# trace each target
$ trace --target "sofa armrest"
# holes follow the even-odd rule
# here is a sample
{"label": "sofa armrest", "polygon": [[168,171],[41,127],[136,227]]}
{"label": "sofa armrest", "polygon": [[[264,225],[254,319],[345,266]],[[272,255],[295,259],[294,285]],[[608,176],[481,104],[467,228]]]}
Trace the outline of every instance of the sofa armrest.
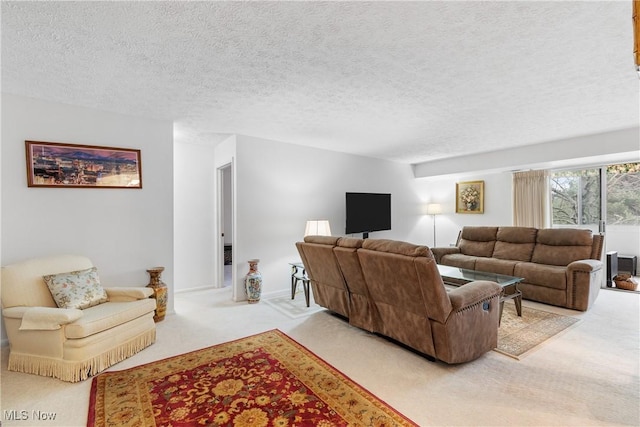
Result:
{"label": "sofa armrest", "polygon": [[473,360],[497,346],[501,287],[497,283],[488,281],[475,281],[453,289],[448,293],[453,309],[444,324],[433,320],[431,323],[437,358],[448,363],[460,363]]}
{"label": "sofa armrest", "polygon": [[430,248],[433,254],[437,264],[440,264],[441,259],[444,255],[461,253],[460,252],[460,248],[458,247],[441,247],[437,248]]}
{"label": "sofa armrest", "polygon": [[497,283],[489,281],[475,281],[453,289],[448,293],[452,306],[452,312],[462,311],[501,294],[502,288]]}
{"label": "sofa armrest", "polygon": [[567,266],[567,272],[570,273],[574,271],[590,272],[594,272],[603,268],[603,264],[600,260],[586,259],[584,260],[580,260],[572,262]]}
{"label": "sofa armrest", "polygon": [[153,288],[143,287],[111,287],[109,288],[104,288],[108,296],[108,300],[114,302],[122,302],[139,300],[148,298],[154,294]]}
{"label": "sofa armrest", "polygon": [[83,316],[83,311],[79,309],[65,309],[53,307],[12,307],[3,309],[3,315],[5,318],[20,319],[22,320],[19,330],[56,330],[61,328],[61,326],[75,321]]}
{"label": "sofa armrest", "polygon": [[598,260],[586,259],[572,262],[567,267],[566,273],[567,289],[566,307],[572,309],[583,311],[587,311],[592,305],[597,297],[603,278],[603,263]]}

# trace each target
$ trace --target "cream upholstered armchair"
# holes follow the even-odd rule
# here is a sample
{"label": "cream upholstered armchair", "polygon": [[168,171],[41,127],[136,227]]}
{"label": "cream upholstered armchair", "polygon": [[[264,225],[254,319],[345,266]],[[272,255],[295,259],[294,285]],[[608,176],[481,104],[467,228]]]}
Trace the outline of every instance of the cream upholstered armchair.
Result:
{"label": "cream upholstered armchair", "polygon": [[81,381],[138,352],[155,342],[156,332],[153,316],[156,305],[152,289],[143,287],[102,288],[96,269],[88,258],[82,256],[62,255],[28,260],[3,267],[0,285],[3,318],[10,346],[8,365],[9,370],[53,377],[72,382]]}

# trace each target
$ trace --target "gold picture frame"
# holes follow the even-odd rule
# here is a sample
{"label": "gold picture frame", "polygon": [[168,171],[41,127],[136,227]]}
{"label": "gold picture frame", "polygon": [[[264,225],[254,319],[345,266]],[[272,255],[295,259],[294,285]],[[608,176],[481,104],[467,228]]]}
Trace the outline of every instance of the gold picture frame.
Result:
{"label": "gold picture frame", "polygon": [[484,181],[468,181],[466,182],[462,182],[456,183],[456,213],[467,214],[484,214]]}

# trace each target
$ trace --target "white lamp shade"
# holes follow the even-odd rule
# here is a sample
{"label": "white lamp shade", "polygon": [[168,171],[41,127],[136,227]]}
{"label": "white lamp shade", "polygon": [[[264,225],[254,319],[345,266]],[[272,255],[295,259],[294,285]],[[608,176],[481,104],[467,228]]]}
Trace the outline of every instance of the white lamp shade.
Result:
{"label": "white lamp shade", "polygon": [[434,203],[432,203],[427,205],[427,214],[432,215],[442,214],[442,207],[440,204]]}
{"label": "white lamp shade", "polygon": [[328,220],[310,220],[306,222],[305,236],[312,235],[331,236],[330,224]]}

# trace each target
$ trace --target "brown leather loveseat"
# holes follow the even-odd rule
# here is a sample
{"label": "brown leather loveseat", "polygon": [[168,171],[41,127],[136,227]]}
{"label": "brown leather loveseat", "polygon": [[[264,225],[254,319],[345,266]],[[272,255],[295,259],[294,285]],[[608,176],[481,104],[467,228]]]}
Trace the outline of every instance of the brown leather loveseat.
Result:
{"label": "brown leather loveseat", "polygon": [[316,303],[347,318],[351,325],[388,337],[431,357],[449,363],[459,363],[473,360],[496,347],[501,289],[497,283],[484,281],[473,282],[447,292],[429,248],[398,241],[378,239],[360,239],[341,237],[308,236],[296,244],[310,280]]}
{"label": "brown leather loveseat", "polygon": [[474,270],[510,275],[525,278],[517,287],[523,292],[523,298],[553,305],[584,311],[588,310],[596,299],[602,281],[603,265],[600,259],[604,237],[585,229],[541,229],[525,227],[502,227],[466,226],[462,230],[456,247],[431,248],[436,260],[439,264]]}

